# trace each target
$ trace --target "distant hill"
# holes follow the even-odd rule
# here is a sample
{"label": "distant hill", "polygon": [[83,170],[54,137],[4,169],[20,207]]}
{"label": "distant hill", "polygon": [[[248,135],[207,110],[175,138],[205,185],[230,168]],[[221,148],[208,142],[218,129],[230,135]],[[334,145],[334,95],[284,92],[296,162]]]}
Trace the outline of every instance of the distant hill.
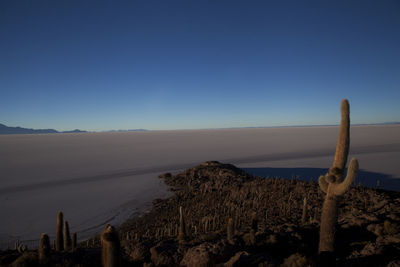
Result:
{"label": "distant hill", "polygon": [[119,129],[121,130],[110,130],[106,132],[138,132],[149,131],[146,129],[133,129],[123,130]]}
{"label": "distant hill", "polygon": [[5,125],[0,123],[0,135],[11,134],[39,134],[58,133],[80,133],[87,132],[78,129],[70,131],[66,131],[60,132],[56,130],[52,129],[34,129],[18,127],[9,127]]}
{"label": "distant hill", "polygon": [[68,131],[64,131],[58,133],[83,133],[87,132],[87,131],[76,129],[74,130]]}

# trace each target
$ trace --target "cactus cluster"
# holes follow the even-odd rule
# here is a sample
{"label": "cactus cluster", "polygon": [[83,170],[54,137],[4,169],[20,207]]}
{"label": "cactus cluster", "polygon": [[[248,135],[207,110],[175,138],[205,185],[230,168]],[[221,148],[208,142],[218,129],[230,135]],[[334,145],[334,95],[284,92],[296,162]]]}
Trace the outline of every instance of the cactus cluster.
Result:
{"label": "cactus cluster", "polygon": [[16,250],[21,254],[23,254],[26,250],[27,252],[27,247],[28,246],[21,244],[19,240],[18,239],[15,243],[15,250]]}
{"label": "cactus cluster", "polygon": [[58,211],[57,216],[56,236],[55,245],[55,250],[58,251],[72,251],[76,249],[77,235],[78,234],[74,233],[73,234],[74,241],[71,237],[68,220],[64,222],[63,217],[63,213],[60,211]]}

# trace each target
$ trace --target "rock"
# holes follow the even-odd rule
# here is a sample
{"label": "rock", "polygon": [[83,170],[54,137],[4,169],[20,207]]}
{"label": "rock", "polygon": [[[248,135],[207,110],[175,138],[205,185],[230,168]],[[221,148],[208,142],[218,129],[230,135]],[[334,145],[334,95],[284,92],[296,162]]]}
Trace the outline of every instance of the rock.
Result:
{"label": "rock", "polygon": [[155,266],[171,266],[175,265],[175,258],[178,256],[176,252],[177,252],[177,247],[172,243],[162,242],[155,246],[150,249],[151,259]]}
{"label": "rock", "polygon": [[295,253],[284,260],[283,264],[280,266],[285,267],[303,267],[310,266],[310,263],[306,257],[298,253]]}
{"label": "rock", "polygon": [[269,235],[269,236],[267,240],[267,244],[270,245],[276,245],[278,242],[278,235],[276,234],[273,234]]}
{"label": "rock", "polygon": [[364,247],[360,252],[360,256],[364,257],[367,256],[381,254],[382,252],[382,248],[378,246],[377,245],[377,244],[369,242],[369,243],[364,246]]}
{"label": "rock", "polygon": [[373,233],[377,236],[382,236],[383,234],[383,226],[379,224],[369,224],[366,229],[371,232]]}
{"label": "rock", "polygon": [[384,223],[384,226],[383,226],[385,233],[390,234],[394,234],[398,233],[400,229],[399,225],[395,222],[391,222],[388,220],[387,219]]}
{"label": "rock", "polygon": [[134,245],[130,253],[129,252],[129,257],[134,261],[143,261],[150,256],[150,253],[149,248],[142,243],[137,243],[139,244]]}
{"label": "rock", "polygon": [[256,245],[256,237],[254,233],[250,232],[251,233],[247,233],[243,235],[243,240],[246,246],[252,246]]}
{"label": "rock", "polygon": [[181,265],[188,266],[211,266],[217,263],[223,262],[230,258],[233,253],[233,246],[229,244],[227,240],[223,239],[213,244],[209,242],[205,242],[197,246],[190,248],[186,253],[181,261]]}
{"label": "rock", "polygon": [[223,264],[223,266],[228,267],[241,266],[240,261],[249,256],[249,255],[250,254],[245,251],[240,251],[242,252],[237,252],[229,261]]}
{"label": "rock", "polygon": [[263,253],[252,255],[245,251],[242,251],[237,253],[232,257],[227,262],[222,265],[231,267],[236,266],[252,266],[267,267],[278,266],[278,262],[272,258],[269,254],[265,253]]}
{"label": "rock", "polygon": [[37,266],[39,265],[38,258],[37,254],[32,252],[24,252],[21,256],[14,261],[11,266],[14,267],[31,267]]}
{"label": "rock", "polygon": [[225,261],[231,257],[233,253],[233,247],[226,239],[222,239],[215,244],[213,244],[210,250],[210,251],[213,255],[213,257],[215,262],[218,263]]}
{"label": "rock", "polygon": [[384,245],[400,244],[400,236],[399,234],[397,235],[388,235],[381,237],[377,238],[377,243]]}
{"label": "rock", "polygon": [[198,267],[204,267],[213,266],[214,264],[213,258],[210,252],[209,252],[211,245],[210,243],[204,243],[202,244],[197,246],[189,249],[184,256],[180,264],[183,266]]}
{"label": "rock", "polygon": [[394,260],[390,262],[389,262],[387,266],[388,267],[399,267],[400,265],[400,260]]}

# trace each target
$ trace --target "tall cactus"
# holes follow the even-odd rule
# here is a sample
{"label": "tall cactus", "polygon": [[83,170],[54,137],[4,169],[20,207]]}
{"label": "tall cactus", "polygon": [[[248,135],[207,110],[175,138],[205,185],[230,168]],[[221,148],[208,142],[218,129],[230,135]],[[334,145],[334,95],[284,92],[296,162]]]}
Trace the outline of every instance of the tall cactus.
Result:
{"label": "tall cactus", "polygon": [[72,246],[72,242],[70,234],[69,226],[68,221],[65,221],[64,226],[64,249],[67,251],[71,250]]}
{"label": "tall cactus", "polygon": [[101,251],[102,261],[103,267],[116,267],[120,266],[120,243],[118,234],[114,227],[110,225],[107,225],[105,230],[104,230],[101,235],[102,253]]}
{"label": "tall cactus", "polygon": [[64,250],[63,237],[63,213],[60,211],[58,211],[57,218],[56,239],[56,251],[62,251]]}
{"label": "tall cactus", "polygon": [[346,178],[343,181],[344,171],[346,165],[349,149],[350,138],[349,134],[350,130],[349,105],[347,100],[343,99],[341,103],[341,123],[339,136],[334,159],[332,166],[327,174],[319,177],[319,185],[322,191],[326,194],[325,199],[323,204],[321,220],[319,250],[320,254],[325,253],[333,253],[337,221],[338,217],[338,198],[346,192],[354,181],[358,170],[358,163],[357,159],[352,159],[349,165]]}
{"label": "tall cactus", "polygon": [[184,242],[186,237],[185,220],[184,221],[183,209],[181,205],[179,209],[180,216],[180,220],[179,229],[178,238],[179,242]]}

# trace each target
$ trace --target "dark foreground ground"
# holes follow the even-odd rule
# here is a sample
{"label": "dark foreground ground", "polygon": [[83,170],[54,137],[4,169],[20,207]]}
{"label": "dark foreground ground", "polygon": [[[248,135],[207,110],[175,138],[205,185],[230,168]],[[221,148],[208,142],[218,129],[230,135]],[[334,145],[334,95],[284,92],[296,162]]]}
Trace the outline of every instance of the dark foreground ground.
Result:
{"label": "dark foreground ground", "polygon": [[[158,199],[154,201],[152,210],[142,216],[130,219],[119,228],[121,248],[121,266],[315,266],[322,265],[318,258],[319,222],[324,195],[317,183],[282,179],[268,179],[253,177],[232,165],[215,162],[207,162],[199,166],[187,170],[175,176],[164,174],[160,176],[174,192],[173,196],[164,200]],[[357,186],[345,193],[340,205],[339,225],[336,240],[336,255],[330,264],[340,266],[400,266],[400,193],[373,189]],[[47,266],[101,266],[100,245],[99,237],[80,244],[75,252],[52,252],[51,261]],[[29,251],[21,253],[15,250],[0,251],[0,266],[38,266],[37,251]],[[185,231],[179,241],[179,207],[182,207],[185,221]],[[232,239],[227,240],[227,226],[229,218],[232,219],[234,234]],[[305,217],[303,217],[303,201],[305,197],[307,201]]]}

